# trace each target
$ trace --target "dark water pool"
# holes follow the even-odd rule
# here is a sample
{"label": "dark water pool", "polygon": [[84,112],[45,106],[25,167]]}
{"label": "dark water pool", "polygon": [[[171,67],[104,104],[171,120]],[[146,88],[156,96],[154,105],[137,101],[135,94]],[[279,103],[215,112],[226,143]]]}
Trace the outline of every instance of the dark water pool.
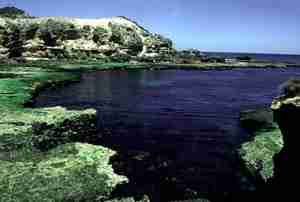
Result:
{"label": "dark water pool", "polygon": [[[240,69],[221,71],[173,70],[151,71],[144,70],[132,71],[103,71],[83,74],[82,81],[59,89],[43,91],[36,99],[35,107],[62,105],[70,109],[95,108],[99,111],[98,123],[99,129],[99,134],[102,138],[99,143],[115,149],[120,152],[112,161],[116,172],[129,176],[132,183],[125,188],[120,188],[120,192],[128,193],[132,192],[147,193],[155,201],[163,201],[196,197],[197,193],[217,193],[238,192],[242,188],[239,179],[239,166],[234,155],[234,150],[250,137],[239,127],[238,117],[241,110],[270,105],[272,98],[278,95],[278,85],[292,76],[300,76],[300,69],[290,68],[288,69]],[[165,194],[171,190],[172,194]]]}

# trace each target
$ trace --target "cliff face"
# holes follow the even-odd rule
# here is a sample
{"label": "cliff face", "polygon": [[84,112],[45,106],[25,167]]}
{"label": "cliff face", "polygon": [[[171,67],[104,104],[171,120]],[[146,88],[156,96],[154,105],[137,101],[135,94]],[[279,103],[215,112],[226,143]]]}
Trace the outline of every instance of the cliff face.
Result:
{"label": "cliff face", "polygon": [[167,60],[173,54],[172,41],[160,35],[151,33],[134,22],[124,17],[116,17],[104,19],[82,19],[50,17],[33,18],[14,18],[0,17],[0,58],[4,59],[6,58],[23,57],[27,59],[49,59],[56,58],[79,59],[94,58],[99,59],[112,58],[116,58],[120,60],[126,60],[135,59],[140,60],[144,59]]}

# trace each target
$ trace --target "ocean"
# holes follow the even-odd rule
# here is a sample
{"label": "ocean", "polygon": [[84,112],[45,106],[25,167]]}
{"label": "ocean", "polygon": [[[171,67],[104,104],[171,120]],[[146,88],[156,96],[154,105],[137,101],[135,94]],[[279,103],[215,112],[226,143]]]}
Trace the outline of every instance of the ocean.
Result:
{"label": "ocean", "polygon": [[255,60],[260,61],[269,61],[282,62],[289,63],[300,64],[300,55],[281,54],[265,54],[247,53],[238,53],[220,52],[202,52],[205,54],[209,56],[217,56],[229,58],[233,58],[243,56],[248,56]]}

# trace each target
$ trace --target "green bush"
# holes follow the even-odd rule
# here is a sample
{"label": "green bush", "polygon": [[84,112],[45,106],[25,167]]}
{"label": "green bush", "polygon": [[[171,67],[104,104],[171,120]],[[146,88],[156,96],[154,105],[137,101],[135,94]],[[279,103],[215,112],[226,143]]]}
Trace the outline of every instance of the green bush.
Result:
{"label": "green bush", "polygon": [[74,28],[71,28],[64,30],[63,40],[75,40],[81,38],[81,33],[79,29]]}
{"label": "green bush", "polygon": [[117,25],[111,24],[111,28],[112,34],[110,38],[110,41],[118,44],[123,45],[123,40],[121,27]]}
{"label": "green bush", "polygon": [[58,42],[59,40],[74,39],[80,38],[80,30],[76,28],[72,24],[54,20],[50,19],[46,21],[46,23],[40,25],[40,29],[39,30],[42,38],[47,46],[55,46],[59,45]]}
{"label": "green bush", "polygon": [[25,39],[25,40],[29,40],[34,39],[35,36],[39,28],[39,25],[36,23],[32,23],[34,24],[30,24],[24,27]]}
{"label": "green bush", "polygon": [[173,44],[171,40],[167,38],[164,37],[164,36],[157,34],[155,34],[155,38],[160,41],[161,45],[160,43],[160,47],[172,48]]}
{"label": "green bush", "polygon": [[140,52],[143,50],[143,44],[142,40],[138,34],[134,30],[129,27],[122,26],[120,25],[116,25],[112,24],[111,26],[112,34],[110,41],[111,41],[120,45],[124,46],[124,47],[129,49],[128,54],[135,56]]}
{"label": "green bush", "polygon": [[0,17],[16,18],[20,16],[26,16],[25,11],[22,10],[14,7],[2,7],[4,8],[0,8]]}
{"label": "green bush", "polygon": [[3,45],[9,49],[9,56],[10,58],[15,57],[21,57],[24,50],[23,46],[24,42],[24,35],[19,27],[15,24],[11,24],[13,23],[7,25],[7,29],[5,32],[5,34],[3,40]]}
{"label": "green bush", "polygon": [[108,32],[106,29],[100,27],[96,27],[93,32],[93,41],[98,44],[103,44],[104,40],[103,39],[107,36]]}
{"label": "green bush", "polygon": [[128,47],[129,51],[128,50],[128,54],[135,56],[137,56],[143,49],[143,44],[142,40],[138,34],[136,32],[132,31],[127,33],[126,32],[124,46]]}

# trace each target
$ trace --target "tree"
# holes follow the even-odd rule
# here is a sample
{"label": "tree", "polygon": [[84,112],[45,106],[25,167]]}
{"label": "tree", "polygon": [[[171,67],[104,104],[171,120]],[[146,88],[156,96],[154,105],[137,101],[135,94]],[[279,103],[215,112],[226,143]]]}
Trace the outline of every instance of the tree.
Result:
{"label": "tree", "polygon": [[7,7],[0,8],[0,16],[2,17],[13,18],[22,17],[26,17],[26,16],[28,17],[25,12],[25,11],[12,6],[5,6]]}

